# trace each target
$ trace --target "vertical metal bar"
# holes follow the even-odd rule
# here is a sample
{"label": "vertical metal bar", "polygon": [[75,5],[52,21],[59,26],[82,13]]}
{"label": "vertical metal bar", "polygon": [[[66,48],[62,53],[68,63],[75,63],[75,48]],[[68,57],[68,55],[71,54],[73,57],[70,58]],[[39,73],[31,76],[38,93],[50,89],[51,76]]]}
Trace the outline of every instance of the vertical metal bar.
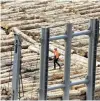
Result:
{"label": "vertical metal bar", "polygon": [[95,84],[96,70],[96,62],[97,50],[97,46],[99,35],[99,22],[96,18],[95,21],[95,25],[94,34],[95,32],[94,41],[94,45],[93,49],[94,47],[93,52],[93,71],[92,69],[93,75],[93,84],[92,85],[93,89],[92,92],[93,90],[92,94],[92,98],[94,101],[95,91]]}
{"label": "vertical metal bar", "polygon": [[40,59],[40,86],[39,89],[40,87],[39,92],[39,100],[44,100],[44,73],[45,71],[44,66],[43,62],[44,64],[44,36],[45,30],[46,29],[42,28],[42,33],[39,35],[41,35],[40,38],[41,36],[40,42],[41,40],[41,52],[40,56],[41,54]]}
{"label": "vertical metal bar", "polygon": [[97,48],[97,44],[99,32],[99,26],[98,22],[99,24],[98,20],[94,19],[91,19],[90,26],[91,33],[89,37],[89,52],[88,67],[88,77],[89,83],[87,85],[88,89],[87,90],[87,100],[93,100],[94,99],[95,85],[95,80],[96,72],[95,74],[96,70],[96,58]]}
{"label": "vertical metal bar", "polygon": [[70,23],[68,24],[67,25],[67,33],[66,33],[68,37],[69,38],[65,39],[65,66],[64,70],[65,68],[64,73],[64,85],[65,83],[64,93],[63,100],[69,100],[69,96],[70,82],[70,66],[71,52],[71,47],[72,33],[72,24]]}
{"label": "vertical metal bar", "polygon": [[18,90],[19,94],[19,100],[21,96],[20,95],[20,82],[21,84],[20,79],[20,68],[19,71],[19,92]]}
{"label": "vertical metal bar", "polygon": [[17,100],[18,98],[18,91],[19,87],[18,89],[19,83],[19,73],[21,64],[20,63],[21,49],[21,42],[20,37],[16,34],[13,36],[15,37],[14,46],[14,55],[13,68],[13,72],[12,76],[13,74],[12,83],[12,91],[13,97],[12,95],[12,100]]}
{"label": "vertical metal bar", "polygon": [[49,28],[42,28],[41,41],[41,52],[40,67],[40,87],[39,96],[39,100],[46,100],[47,98],[47,91],[48,77],[48,62],[49,48]]}
{"label": "vertical metal bar", "polygon": [[46,28],[45,31],[46,31],[45,34],[45,45],[46,43],[44,54],[45,52],[45,62],[44,60],[45,68],[45,100],[47,100],[47,96],[48,82],[48,65],[49,51],[49,28]]}

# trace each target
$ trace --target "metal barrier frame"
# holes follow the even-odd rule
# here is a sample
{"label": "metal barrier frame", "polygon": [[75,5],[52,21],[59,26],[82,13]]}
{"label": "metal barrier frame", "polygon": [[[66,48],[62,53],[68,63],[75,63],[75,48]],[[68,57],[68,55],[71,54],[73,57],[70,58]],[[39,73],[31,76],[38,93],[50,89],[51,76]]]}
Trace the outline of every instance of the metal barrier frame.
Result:
{"label": "metal barrier frame", "polygon": [[13,72],[12,77],[13,75],[12,82],[12,100],[17,100],[18,98],[19,85],[20,81],[19,77],[21,64],[21,59],[20,61],[21,57],[21,39],[19,34],[18,36],[15,32],[14,37],[15,38],[14,45],[14,55],[13,68]]}
{"label": "metal barrier frame", "polygon": [[[47,28],[42,28],[41,39],[41,58],[40,62],[41,60],[40,71],[40,83],[39,100],[47,100],[47,91],[54,90],[54,89],[63,88],[64,91],[63,100],[69,100],[69,91],[71,86],[81,84],[86,84],[87,86],[87,93],[86,91],[87,96],[87,100],[92,100],[94,99],[95,83],[95,79],[96,63],[96,58],[97,46],[99,34],[99,21],[96,19],[91,19],[90,22],[90,26],[88,30],[81,31],[79,32],[74,32],[73,34],[72,29],[72,24],[70,23],[67,24],[67,32],[63,35],[56,36],[50,37],[49,36],[49,27]],[[71,42],[72,38],[76,36],[80,36],[81,35],[88,35],[89,37],[89,50],[88,67],[88,74],[87,78],[86,78],[83,80],[75,82],[70,82],[70,67],[71,51]],[[48,78],[48,62],[47,63],[46,59],[48,60],[48,56],[47,56],[49,49],[49,45],[47,45],[47,43],[49,44],[49,41],[55,40],[59,40],[60,39],[64,39],[65,41],[65,61],[64,66],[65,64],[64,72],[65,70],[64,75],[64,83],[62,84],[58,84],[50,86],[47,88],[48,84],[47,86]]]}
{"label": "metal barrier frame", "polygon": [[[41,49],[40,66],[40,79],[39,96],[39,100],[46,100],[47,98],[47,91],[48,91],[61,88],[65,90],[64,91],[63,100],[69,100],[69,91],[71,86],[81,84],[86,84],[87,86],[87,100],[93,100],[94,98],[95,84],[95,80],[96,62],[96,58],[97,46],[99,35],[99,21],[96,19],[91,19],[90,22],[90,26],[88,30],[86,30],[78,32],[72,32],[72,25],[71,23],[67,24],[67,33],[66,31],[64,35],[62,35],[50,37],[50,28],[42,28],[41,40]],[[75,82],[70,82],[70,69],[71,45],[71,41],[73,37],[79,36],[81,35],[88,35],[89,37],[89,50],[88,67],[88,77],[83,80]],[[55,40],[59,40],[60,39],[64,39],[65,41],[65,66],[64,78],[64,82],[63,84],[59,84],[53,85],[48,87],[48,64],[49,46],[49,41]],[[14,39],[15,37],[14,46],[14,56],[13,67],[12,90],[12,100],[16,100],[18,99],[18,95],[19,79],[19,71],[21,64],[20,65],[21,47],[21,37],[27,41],[33,44],[34,44],[34,42],[31,38],[25,39],[25,34],[16,28],[13,28],[14,32]]]}

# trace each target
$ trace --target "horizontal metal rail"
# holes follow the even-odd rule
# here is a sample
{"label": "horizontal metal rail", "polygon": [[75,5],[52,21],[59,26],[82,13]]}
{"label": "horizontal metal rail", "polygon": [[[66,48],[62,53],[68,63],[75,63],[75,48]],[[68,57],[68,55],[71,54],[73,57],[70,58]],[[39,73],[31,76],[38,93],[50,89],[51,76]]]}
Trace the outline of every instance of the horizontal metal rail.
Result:
{"label": "horizontal metal rail", "polygon": [[[74,32],[72,35],[72,37],[84,35],[88,35],[92,32],[89,30],[83,30],[85,31]],[[54,36],[50,37],[49,41],[50,39],[50,41],[54,40],[65,39],[69,36],[66,35],[61,35],[57,36]]]}
{"label": "horizontal metal rail", "polygon": [[71,86],[82,84],[86,84],[90,81],[87,79],[83,80],[82,80],[75,82],[71,82],[70,85]]}
{"label": "horizontal metal rail", "polygon": [[64,88],[66,86],[63,84],[55,84],[57,85],[53,85],[48,87],[48,91],[61,88]]}
{"label": "horizontal metal rail", "polygon": [[[66,87],[65,86],[65,84],[55,84],[57,85],[53,85],[48,87],[48,91],[57,89],[62,88]],[[71,82],[70,85],[71,86],[82,84],[86,84],[90,81],[87,79],[83,79],[85,80],[81,80],[76,82]]]}
{"label": "horizontal metal rail", "polygon": [[54,40],[65,39],[67,38],[67,35],[61,35],[57,36],[54,36],[50,37],[49,41],[50,39],[50,41]]}
{"label": "horizontal metal rail", "polygon": [[89,30],[83,30],[85,31],[74,32],[72,36],[72,37],[76,36],[87,35],[88,35],[92,32]]}

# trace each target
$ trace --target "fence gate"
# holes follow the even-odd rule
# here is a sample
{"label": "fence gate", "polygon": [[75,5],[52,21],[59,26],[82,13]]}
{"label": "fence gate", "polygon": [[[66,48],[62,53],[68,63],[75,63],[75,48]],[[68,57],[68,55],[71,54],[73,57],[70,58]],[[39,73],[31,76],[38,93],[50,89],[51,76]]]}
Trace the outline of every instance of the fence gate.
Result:
{"label": "fence gate", "polygon": [[[47,98],[47,91],[56,89],[61,88],[64,90],[63,99],[64,100],[69,100],[69,91],[71,86],[81,84],[86,84],[87,86],[87,100],[93,100],[94,98],[95,84],[95,80],[96,64],[96,58],[97,46],[99,35],[99,21],[96,19],[91,19],[90,21],[90,25],[88,30],[81,31],[79,32],[72,32],[72,24],[70,23],[67,24],[67,32],[63,35],[56,36],[50,37],[49,38],[50,30],[49,28],[42,28],[41,39],[41,49],[40,72],[40,81],[39,96],[39,100],[46,100]],[[74,82],[70,82],[70,68],[71,52],[71,42],[73,37],[79,36],[82,35],[88,35],[89,37],[89,48],[88,65],[88,74],[87,78],[83,78],[85,79],[80,81]],[[49,47],[49,41],[55,40],[59,40],[60,39],[64,39],[65,41],[65,56],[64,71],[64,82],[63,84],[59,84],[53,85],[48,87],[48,63]]]}

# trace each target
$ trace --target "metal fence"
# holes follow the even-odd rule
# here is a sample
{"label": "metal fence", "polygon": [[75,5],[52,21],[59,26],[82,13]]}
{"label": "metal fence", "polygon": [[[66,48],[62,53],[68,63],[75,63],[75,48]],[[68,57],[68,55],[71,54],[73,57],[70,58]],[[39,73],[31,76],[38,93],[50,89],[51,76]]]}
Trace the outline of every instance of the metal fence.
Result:
{"label": "metal fence", "polygon": [[[87,86],[87,90],[86,95],[87,100],[92,100],[94,99],[95,83],[96,62],[96,58],[97,46],[99,35],[99,20],[95,19],[91,19],[90,22],[89,28],[86,30],[78,32],[73,32],[72,29],[72,24],[70,23],[67,24],[67,30],[64,35],[55,36],[49,37],[50,32],[50,28],[42,28],[41,39],[41,54],[40,75],[40,83],[39,96],[39,100],[46,100],[47,98],[47,91],[56,89],[61,88],[62,88],[64,92],[63,96],[63,100],[69,100],[69,94],[70,86],[81,84],[86,84]],[[79,36],[81,35],[85,35],[89,36],[89,49],[88,56],[89,54],[88,63],[88,77],[83,80],[75,82],[70,82],[70,67],[71,51],[71,42],[73,37]],[[64,83],[62,84],[53,85],[48,87],[48,62],[49,46],[49,41],[56,40],[61,40],[59,39],[64,39],[65,41],[65,52],[64,75]]]}
{"label": "metal fence", "polygon": [[[90,22],[89,28],[86,30],[78,32],[73,32],[72,29],[72,24],[70,23],[68,23],[66,27],[66,31],[64,35],[54,36],[50,37],[50,29],[51,28],[47,27],[42,28],[41,39],[40,38],[41,45],[41,49],[40,66],[40,79],[39,96],[39,100],[46,100],[47,98],[47,91],[53,90],[55,89],[62,88],[64,92],[63,96],[63,100],[69,100],[69,91],[71,86],[81,84],[86,84],[87,86],[87,93],[86,91],[87,96],[87,100],[92,100],[94,99],[95,83],[96,62],[96,58],[97,46],[99,35],[99,21],[96,19],[91,19]],[[73,37],[79,36],[81,35],[85,35],[89,36],[89,49],[88,56],[89,54],[88,63],[88,74],[87,78],[84,78],[83,80],[75,82],[70,82],[70,72],[71,48],[71,42]],[[59,39],[64,39],[65,41],[65,55],[64,72],[64,80],[63,84],[59,84],[53,85],[48,87],[48,66],[49,48],[49,41],[57,40],[61,40]],[[31,38],[28,38],[28,40],[25,39],[25,34],[24,34],[19,30],[15,28],[14,27],[15,41],[14,46],[15,44],[14,51],[14,58],[13,67],[12,90],[12,94],[13,94],[12,98],[13,100],[17,100],[18,98],[18,92],[19,76],[20,62],[20,57],[19,57],[21,53],[21,42],[20,37],[21,37],[27,41],[33,44],[34,44],[34,40],[33,42]],[[23,36],[20,36],[21,35]]]}

